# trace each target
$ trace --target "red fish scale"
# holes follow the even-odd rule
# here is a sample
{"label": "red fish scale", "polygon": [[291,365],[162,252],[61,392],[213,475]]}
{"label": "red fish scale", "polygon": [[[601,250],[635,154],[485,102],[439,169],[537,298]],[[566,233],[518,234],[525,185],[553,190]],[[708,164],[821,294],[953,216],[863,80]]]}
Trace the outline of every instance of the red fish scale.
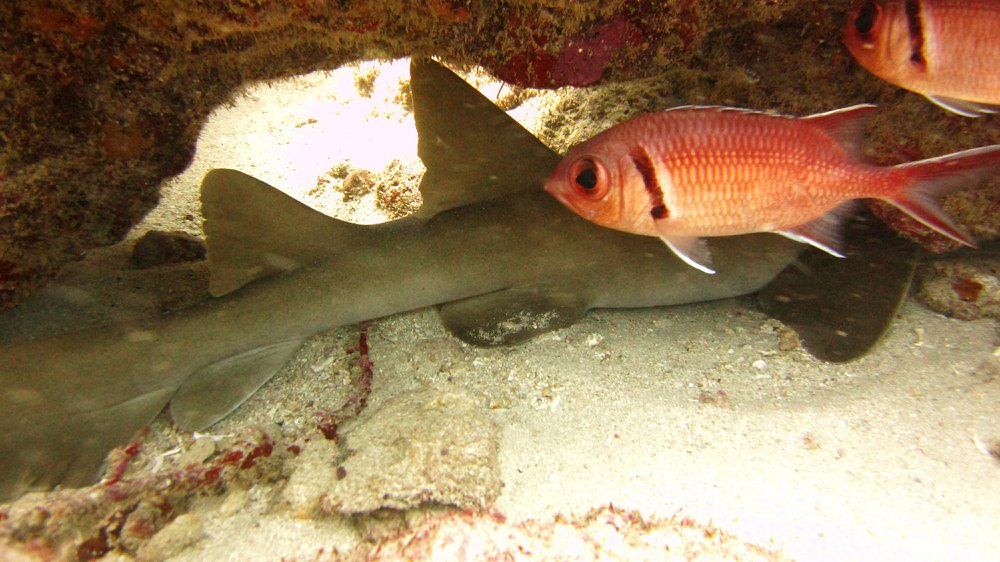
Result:
{"label": "red fish scale", "polygon": [[[885,193],[885,173],[880,169],[855,162],[836,141],[805,120],[773,117],[731,110],[684,110],[646,115],[621,139],[644,147],[656,163],[668,172],[670,177],[659,177],[670,216],[671,231],[678,234],[723,235],[792,227],[815,218],[846,199],[875,196]],[[640,197],[631,212],[649,215]],[[643,185],[625,186],[629,190],[643,190]],[[656,231],[650,218],[648,234]]]}
{"label": "red fish scale", "polygon": [[636,117],[603,132],[570,150],[545,181],[545,190],[582,217],[600,225],[632,233],[660,237],[685,263],[711,274],[709,249],[699,238],[771,231],[782,233],[837,255],[839,244],[836,228],[841,204],[854,199],[873,198],[886,200],[937,232],[974,248],[976,242],[941,209],[936,200],[955,190],[973,186],[1000,171],[1000,145],[987,146],[887,168],[877,167],[860,161],[864,117],[872,112],[875,106],[861,105],[801,118],[781,117],[737,109],[690,107]]}
{"label": "red fish scale", "polygon": [[[856,30],[854,20],[862,4],[858,3],[845,31],[844,41],[859,63],[877,76],[905,88],[925,95],[942,96],[993,104],[1000,103],[1000,45],[997,38],[1000,31],[1000,3],[995,0],[923,0],[919,2],[919,17],[914,20],[915,26],[911,27],[904,0],[884,0],[878,3],[881,17],[868,38],[862,38]],[[915,48],[924,62],[912,60]],[[870,49],[862,45],[871,41]]]}
{"label": "red fish scale", "polygon": [[981,96],[970,96],[970,92],[1000,92],[1000,44],[996,41],[1000,30],[1000,4],[995,0],[937,0],[922,2],[925,45],[928,73],[923,76],[922,91],[961,98],[975,99]]}

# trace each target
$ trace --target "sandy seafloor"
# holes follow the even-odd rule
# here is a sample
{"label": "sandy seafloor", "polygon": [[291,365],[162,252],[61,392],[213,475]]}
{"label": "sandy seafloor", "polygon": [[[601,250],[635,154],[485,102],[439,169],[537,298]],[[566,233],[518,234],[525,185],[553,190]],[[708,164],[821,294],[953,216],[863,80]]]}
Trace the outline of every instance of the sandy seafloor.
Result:
{"label": "sandy seafloor", "polygon": [[[757,310],[751,296],[671,308],[593,311],[579,324],[509,348],[474,348],[449,335],[432,309],[378,319],[367,328],[374,375],[369,403],[358,424],[341,426],[348,447],[361,451],[346,462],[347,481],[366,470],[371,486],[386,486],[403,504],[425,498],[475,505],[479,500],[511,522],[579,516],[607,504],[650,517],[688,518],[799,560],[998,560],[1000,551],[1000,462],[987,449],[1000,439],[1000,367],[995,320],[963,321],[946,318],[909,299],[883,342],[864,359],[838,366],[818,361],[803,350],[780,345],[783,326]],[[399,77],[388,70],[379,74],[369,97],[357,97],[356,76],[376,76],[367,66],[254,87],[231,108],[220,109],[205,130],[192,169],[166,186],[164,202],[140,229],[181,229],[198,234],[197,187],[203,173],[214,166],[237,168],[291,192],[333,215],[378,221],[370,194],[348,208],[335,188],[317,189],[317,179],[343,160],[377,173],[395,157],[409,165],[416,159],[412,117],[398,103]],[[288,463],[292,476],[192,502],[198,537],[158,555],[171,560],[312,560],[356,544],[359,532],[338,517],[311,512],[332,469],[308,474],[304,454]],[[314,337],[279,375],[209,433],[223,436],[255,423],[293,433],[313,425],[317,402],[336,405],[345,391],[348,367],[341,348],[358,340],[358,326],[348,326]],[[463,474],[450,481],[448,463],[424,466],[416,451],[437,439],[469,446],[469,457],[493,466],[455,469]],[[341,504],[375,505],[379,491],[341,491]],[[391,409],[398,404],[413,404],[413,418]],[[530,124],[532,99],[518,115]],[[380,147],[374,155],[365,155],[365,146]]]}

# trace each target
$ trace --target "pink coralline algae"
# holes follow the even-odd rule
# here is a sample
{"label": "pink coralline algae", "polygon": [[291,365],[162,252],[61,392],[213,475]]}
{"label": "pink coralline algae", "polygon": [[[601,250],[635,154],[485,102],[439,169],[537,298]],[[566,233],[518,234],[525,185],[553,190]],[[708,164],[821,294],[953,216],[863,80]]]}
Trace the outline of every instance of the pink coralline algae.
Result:
{"label": "pink coralline algae", "polygon": [[490,66],[497,77],[509,83],[524,87],[541,88],[550,88],[566,86],[584,86],[598,81],[614,56],[620,52],[624,46],[641,38],[641,32],[624,17],[619,16],[567,39],[560,50],[554,54],[544,50],[548,38],[541,32],[533,38],[538,48],[520,51],[502,62],[492,62]]}

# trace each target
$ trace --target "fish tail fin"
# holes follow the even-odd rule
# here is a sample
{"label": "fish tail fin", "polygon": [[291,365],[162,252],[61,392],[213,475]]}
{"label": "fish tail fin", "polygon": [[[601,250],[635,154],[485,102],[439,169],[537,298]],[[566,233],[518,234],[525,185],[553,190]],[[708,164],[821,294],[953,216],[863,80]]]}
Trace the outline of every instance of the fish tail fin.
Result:
{"label": "fish tail fin", "polygon": [[906,178],[900,191],[883,198],[931,229],[960,243],[972,247],[977,247],[968,231],[954,222],[941,208],[937,200],[951,192],[974,186],[1000,172],[1000,145],[992,145],[929,159],[897,165],[893,170],[904,174]]}

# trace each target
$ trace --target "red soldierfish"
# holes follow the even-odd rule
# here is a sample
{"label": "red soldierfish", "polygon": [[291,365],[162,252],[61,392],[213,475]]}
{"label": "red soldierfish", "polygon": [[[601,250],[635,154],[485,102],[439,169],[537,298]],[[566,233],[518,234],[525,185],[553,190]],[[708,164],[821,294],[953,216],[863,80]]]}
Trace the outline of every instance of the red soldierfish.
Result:
{"label": "red soldierfish", "polygon": [[996,0],[867,0],[858,3],[849,17],[844,36],[847,47],[858,62],[874,75],[906,89],[922,94],[938,105],[965,116],[975,117],[1000,110],[1000,3]]}
{"label": "red soldierfish", "polygon": [[772,231],[840,256],[841,241],[838,225],[851,199],[872,198],[886,200],[929,227],[963,244],[975,246],[968,234],[952,222],[933,198],[970,184],[1000,170],[1000,144],[891,167],[873,166],[860,160],[864,118],[876,109],[871,105],[860,105],[801,118],[772,115],[748,110],[717,107],[685,107],[637,116],[610,128],[571,149],[545,182],[545,190],[585,219],[613,229],[661,238],[685,263],[712,274],[710,253],[702,237]]}

